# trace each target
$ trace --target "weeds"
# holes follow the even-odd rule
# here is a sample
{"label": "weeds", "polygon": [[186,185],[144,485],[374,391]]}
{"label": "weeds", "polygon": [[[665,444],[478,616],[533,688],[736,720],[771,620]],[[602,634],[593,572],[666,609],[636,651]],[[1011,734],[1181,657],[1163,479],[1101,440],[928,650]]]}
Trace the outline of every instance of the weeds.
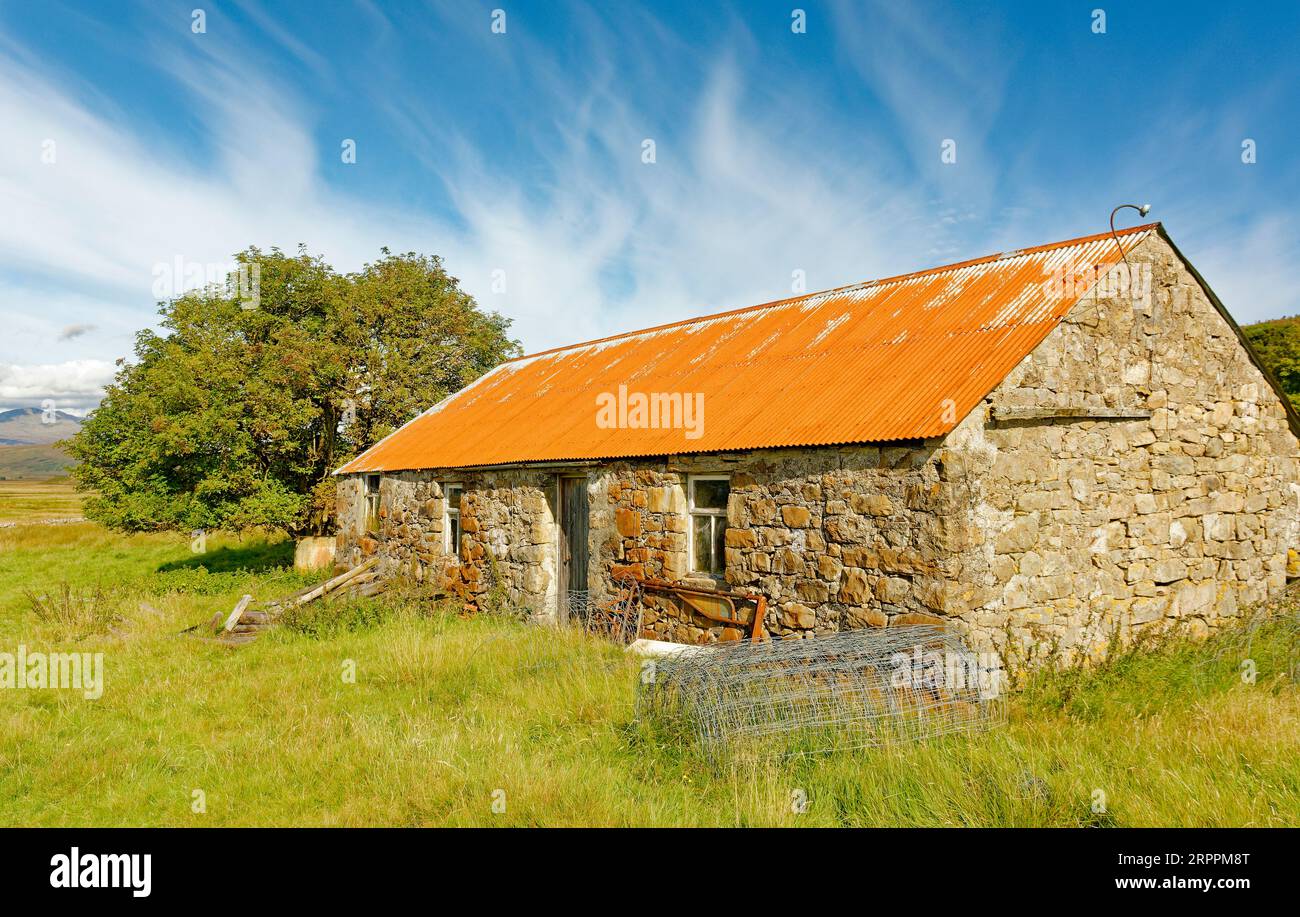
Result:
{"label": "weeds", "polygon": [[317,640],[329,639],[343,633],[371,630],[385,623],[391,616],[391,606],[387,603],[369,599],[340,598],[290,607],[279,617],[279,623],[289,630]]}
{"label": "weeds", "polygon": [[525,620],[529,615],[529,611],[511,600],[495,556],[489,553],[487,557],[487,567],[486,574],[487,590],[478,603],[479,610],[484,614],[512,620]]}
{"label": "weeds", "polygon": [[1300,619],[1294,609],[1283,615],[1268,615],[1262,609],[1235,625],[1201,640],[1184,631],[1170,631],[1135,640],[1111,652],[1098,664],[1035,673],[1025,681],[1020,701],[1031,711],[1060,712],[1086,722],[1117,715],[1145,716],[1228,690],[1239,684],[1257,684],[1273,691],[1296,685],[1297,667],[1300,662]]}
{"label": "weeds", "polygon": [[437,597],[427,589],[413,584],[397,584],[386,592],[372,598],[354,597],[334,597],[303,605],[290,607],[279,618],[280,624],[290,631],[315,639],[328,639],[344,633],[357,633],[372,630],[402,617],[425,618],[436,618],[449,614],[450,603]]}
{"label": "weeds", "polygon": [[111,594],[99,585],[79,590],[63,580],[53,593],[38,594],[30,590],[23,590],[38,621],[55,631],[59,639],[74,640],[93,635],[106,633],[111,625],[119,620],[120,597]]}

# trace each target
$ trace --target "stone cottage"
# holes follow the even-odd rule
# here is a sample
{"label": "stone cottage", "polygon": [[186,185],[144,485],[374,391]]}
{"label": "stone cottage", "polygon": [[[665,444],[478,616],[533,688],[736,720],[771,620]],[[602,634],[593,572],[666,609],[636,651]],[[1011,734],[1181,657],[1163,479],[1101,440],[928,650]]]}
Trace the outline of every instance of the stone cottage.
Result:
{"label": "stone cottage", "polygon": [[[627,574],[766,597],[765,631],[785,637],[923,621],[958,628],[979,648],[1004,650],[1008,641],[1071,658],[1098,649],[1110,639],[1176,621],[1199,633],[1284,588],[1300,518],[1300,420],[1216,296],[1158,223],[807,295],[534,354],[503,364],[413,420],[338,471],[339,557],[351,561],[377,553],[388,570],[412,576],[473,604],[492,590],[544,618],[562,618],[574,595],[608,595],[612,577]],[[738,639],[741,632],[669,600],[646,610],[643,635],[682,643]]]}

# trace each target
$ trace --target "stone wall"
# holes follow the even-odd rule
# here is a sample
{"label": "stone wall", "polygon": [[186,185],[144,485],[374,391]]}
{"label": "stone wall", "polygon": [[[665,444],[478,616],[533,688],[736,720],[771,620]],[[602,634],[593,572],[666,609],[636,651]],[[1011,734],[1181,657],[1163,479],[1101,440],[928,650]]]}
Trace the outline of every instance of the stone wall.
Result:
{"label": "stone wall", "polygon": [[[853,627],[936,620],[946,607],[955,554],[966,543],[948,520],[955,487],[935,460],[937,441],[881,448],[868,446],[775,450],[614,463],[591,469],[457,473],[452,471],[402,472],[381,478],[381,530],[371,539],[352,526],[340,531],[340,554],[354,560],[378,550],[387,570],[432,583],[474,605],[495,575],[511,600],[547,617],[556,616],[559,527],[555,523],[553,498],[557,474],[586,471],[590,498],[590,587],[594,598],[608,598],[613,578],[629,573],[717,590],[741,590],[767,597],[766,630],[786,637]],[[686,485],[691,474],[727,474],[730,478],[725,580],[689,573]],[[699,644],[739,638],[739,630],[703,617],[671,598],[650,596],[644,636]],[[442,485],[451,479],[463,483],[462,524],[465,533],[459,557],[448,557],[443,549]],[[360,486],[340,486],[341,518],[357,519]]]}
{"label": "stone wall", "polygon": [[[1103,648],[1111,638],[1178,621],[1202,633],[1283,587],[1300,525],[1300,449],[1279,399],[1173,250],[1153,233],[1128,256],[1139,279],[1150,278],[1148,298],[1085,298],[954,431],[941,439],[887,445],[765,450],[615,462],[589,467],[466,472],[451,470],[384,475],[381,531],[373,539],[361,532],[361,475],[340,481],[340,558],[379,551],[389,569],[434,582],[474,607],[496,582],[509,600],[549,619],[557,615],[559,536],[555,513],[556,480],[561,472],[586,474],[590,493],[590,587],[595,598],[608,597],[611,578],[628,572],[710,588],[744,590],[768,597],[767,631],[790,638],[852,627],[939,621],[967,633],[977,648],[1077,657]],[[690,474],[727,474],[730,479],[725,581],[689,574],[686,484]],[[739,639],[738,629],[710,621],[669,598],[654,598],[647,608],[644,636],[694,643]],[[463,543],[458,557],[442,549],[442,483],[463,482]]]}
{"label": "stone wall", "polygon": [[[961,559],[957,574],[972,600],[956,611],[972,630],[1003,650],[1008,639],[1039,653],[1074,657],[1102,651],[1111,639],[1177,621],[1201,634],[1285,586],[1288,548],[1296,545],[1300,520],[1298,447],[1281,401],[1171,246],[1153,233],[1129,255],[1139,294],[1149,282],[1149,296],[1085,299],[944,443],[971,468],[972,498],[966,513],[974,543]],[[1113,418],[1014,419],[1044,406],[1066,414],[1113,414]]]}
{"label": "stone wall", "polygon": [[[445,470],[396,472],[380,477],[380,530],[372,535],[364,532],[363,475],[346,476],[340,483],[338,553],[349,564],[378,553],[384,573],[432,585],[436,591],[459,598],[468,607],[479,607],[490,593],[497,600],[544,615],[555,612],[557,585],[557,527],[555,523],[553,476],[539,471],[482,471]],[[447,547],[445,485],[460,484],[463,488],[460,504],[461,537],[459,546]]]}
{"label": "stone wall", "polygon": [[364,555],[373,553],[378,545],[372,540],[370,544],[363,546],[363,541],[367,536],[365,529],[364,486],[364,474],[338,476],[336,483],[336,564],[348,567],[354,566],[362,560]]}
{"label": "stone wall", "polygon": [[[682,456],[659,462],[622,463],[603,472],[593,500],[600,506],[593,518],[594,547],[603,572],[612,576],[627,571],[702,587],[762,594],[769,600],[765,629],[781,636],[801,636],[848,627],[927,621],[944,608],[950,553],[955,544],[943,511],[952,491],[932,460],[935,444],[916,443],[884,448],[862,446],[767,450],[731,454]],[[688,573],[686,484],[691,474],[728,474],[732,483],[727,515],[725,582]],[[739,638],[738,629],[708,620],[675,602],[651,601],[645,636],[694,644]]]}

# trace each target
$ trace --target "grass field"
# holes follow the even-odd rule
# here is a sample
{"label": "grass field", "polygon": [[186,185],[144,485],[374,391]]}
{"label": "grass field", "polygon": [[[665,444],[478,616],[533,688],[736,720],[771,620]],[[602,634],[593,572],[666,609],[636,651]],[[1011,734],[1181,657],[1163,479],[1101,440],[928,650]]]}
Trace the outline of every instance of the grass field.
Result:
{"label": "grass field", "polygon": [[[1300,694],[1294,682],[1296,614],[1250,632],[1127,654],[1094,671],[1040,675],[1010,700],[1008,725],[989,733],[900,747],[792,758],[771,755],[710,765],[688,742],[633,720],[637,663],[620,649],[582,637],[488,616],[467,620],[411,599],[319,605],[249,646],[229,650],[176,633],[231,606],[244,591],[263,599],[291,592],[307,581],[290,570],[290,545],[260,538],[210,540],[203,555],[178,536],[119,537],[85,523],[0,529],[0,651],[72,649],[104,653],[104,692],[96,701],[69,690],[0,690],[0,825],[1300,825]],[[65,580],[78,590],[102,587],[102,600],[118,616],[111,633],[79,634],[80,622],[38,621],[23,591],[56,593]],[[1255,684],[1243,683],[1238,666],[1249,656],[1258,668]]]}
{"label": "grass field", "polygon": [[27,522],[43,520],[72,518],[81,516],[82,497],[65,477],[56,479],[23,481],[0,480],[0,522]]}

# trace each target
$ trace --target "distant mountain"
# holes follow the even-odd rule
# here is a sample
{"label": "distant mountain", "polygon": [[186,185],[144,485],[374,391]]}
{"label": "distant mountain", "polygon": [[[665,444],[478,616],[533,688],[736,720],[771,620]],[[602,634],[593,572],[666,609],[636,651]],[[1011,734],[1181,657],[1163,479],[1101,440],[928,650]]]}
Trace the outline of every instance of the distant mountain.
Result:
{"label": "distant mountain", "polygon": [[64,411],[56,411],[48,415],[40,408],[19,408],[0,412],[0,445],[48,445],[75,435],[81,427],[81,419]]}
{"label": "distant mountain", "polygon": [[0,480],[17,480],[42,479],[64,476],[74,463],[73,459],[61,451],[58,447],[50,445],[0,445]]}

